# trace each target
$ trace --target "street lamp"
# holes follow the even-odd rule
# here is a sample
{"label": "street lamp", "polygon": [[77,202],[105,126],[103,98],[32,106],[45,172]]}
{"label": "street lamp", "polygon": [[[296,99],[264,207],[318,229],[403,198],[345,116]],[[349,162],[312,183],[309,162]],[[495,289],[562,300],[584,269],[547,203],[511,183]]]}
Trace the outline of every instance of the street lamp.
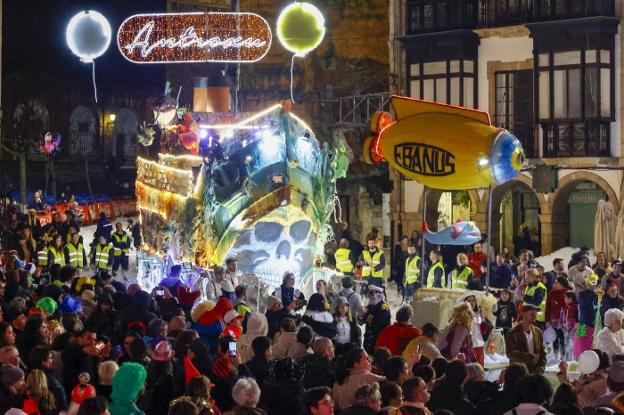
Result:
{"label": "street lamp", "polygon": [[116,114],[115,113],[111,113],[110,115],[109,113],[109,120],[110,122],[114,122],[116,118]]}

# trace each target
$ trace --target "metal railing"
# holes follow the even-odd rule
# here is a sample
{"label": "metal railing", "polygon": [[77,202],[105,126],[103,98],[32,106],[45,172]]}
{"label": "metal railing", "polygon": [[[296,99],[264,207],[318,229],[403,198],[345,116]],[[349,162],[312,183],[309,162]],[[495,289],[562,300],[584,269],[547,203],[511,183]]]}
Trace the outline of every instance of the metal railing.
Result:
{"label": "metal railing", "polygon": [[367,127],[372,116],[377,111],[388,111],[389,107],[390,97],[390,93],[381,93],[358,95],[348,96],[332,99],[317,100],[318,111],[327,115],[323,118],[328,126],[339,127],[352,127],[356,128]]}

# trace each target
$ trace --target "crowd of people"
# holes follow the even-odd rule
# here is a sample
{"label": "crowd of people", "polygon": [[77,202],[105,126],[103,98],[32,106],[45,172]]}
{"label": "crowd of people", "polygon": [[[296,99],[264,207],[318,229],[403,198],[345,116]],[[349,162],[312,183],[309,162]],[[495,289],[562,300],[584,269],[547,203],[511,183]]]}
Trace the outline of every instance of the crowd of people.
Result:
{"label": "crowd of people", "polygon": [[[371,234],[363,251],[354,256],[346,237],[335,254],[336,266],[344,275],[337,290],[326,280],[317,281],[314,293],[307,298],[295,286],[295,275],[287,271],[280,286],[266,300],[266,310],[256,310],[247,303],[246,288],[238,272],[236,258],[228,258],[223,266],[215,266],[203,293],[181,283],[179,265],[151,293],[128,281],[128,253],[135,241],[130,231],[102,216],[88,254],[77,222],[59,216],[45,227],[32,220],[31,210],[23,213],[10,204],[1,212],[0,299],[0,414],[251,414],[285,415],[378,414],[577,414],[587,410],[624,411],[624,345],[620,263],[609,263],[600,255],[593,269],[588,265],[587,250],[575,255],[565,274],[559,260],[553,272],[544,273],[527,250],[517,259],[497,254],[489,273],[490,283],[499,298],[493,321],[482,308],[483,279],[488,277],[482,244],[475,244],[469,255],[457,254],[457,266],[447,267],[440,252],[433,249],[423,264],[415,243],[408,242],[401,282],[407,298],[423,286],[466,288],[447,327],[442,330],[429,322],[421,327],[412,325],[414,309],[405,304],[392,313],[386,300],[385,259],[377,237]],[[601,361],[595,370],[572,380],[565,363],[560,364],[556,392],[545,376],[547,330],[554,330],[556,353],[565,359],[591,349],[593,337],[602,345],[594,351]],[[504,332],[509,364],[494,382],[486,380],[484,361],[490,337],[497,330]],[[595,291],[599,286],[607,292],[600,305]],[[597,322],[604,321],[604,327],[594,337]]]}

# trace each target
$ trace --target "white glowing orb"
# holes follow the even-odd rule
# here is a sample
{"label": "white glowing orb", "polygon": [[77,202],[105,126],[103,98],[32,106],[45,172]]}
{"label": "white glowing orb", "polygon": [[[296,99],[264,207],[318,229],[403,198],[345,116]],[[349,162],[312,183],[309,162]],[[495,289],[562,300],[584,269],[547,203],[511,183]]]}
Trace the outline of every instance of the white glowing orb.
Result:
{"label": "white glowing orb", "polygon": [[66,40],[70,50],[84,62],[91,62],[106,52],[110,44],[112,35],[111,27],[107,19],[101,13],[91,10],[87,10],[74,15],[68,24],[66,31]]}

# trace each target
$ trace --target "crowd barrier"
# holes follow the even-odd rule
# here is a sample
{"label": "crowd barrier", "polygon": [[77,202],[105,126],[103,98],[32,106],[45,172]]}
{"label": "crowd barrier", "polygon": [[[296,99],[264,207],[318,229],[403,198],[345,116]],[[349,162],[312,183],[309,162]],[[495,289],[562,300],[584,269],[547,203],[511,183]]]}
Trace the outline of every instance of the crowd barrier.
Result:
{"label": "crowd barrier", "polygon": [[[111,199],[105,200],[103,199],[79,203],[80,208],[83,214],[83,225],[87,226],[93,224],[97,223],[101,212],[104,212],[110,220],[122,217],[136,216],[138,212],[136,205],[136,199],[124,198],[119,199]],[[42,226],[51,223],[54,214],[59,213],[64,221],[67,217],[66,213],[69,209],[68,203],[59,203],[44,210],[37,210],[37,218],[40,222]]]}

